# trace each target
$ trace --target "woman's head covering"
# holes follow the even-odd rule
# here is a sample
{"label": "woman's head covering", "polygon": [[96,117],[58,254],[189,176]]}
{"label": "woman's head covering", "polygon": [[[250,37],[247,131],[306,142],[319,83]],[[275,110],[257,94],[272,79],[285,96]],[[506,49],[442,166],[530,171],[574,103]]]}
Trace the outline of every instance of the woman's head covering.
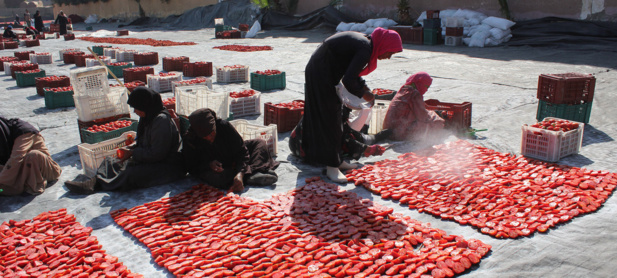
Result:
{"label": "woman's head covering", "polygon": [[417,90],[423,95],[424,95],[432,83],[432,79],[428,73],[424,72],[419,72],[410,76],[406,81],[405,85],[411,85],[412,83],[415,84]]}
{"label": "woman's head covering", "polygon": [[396,32],[391,30],[387,30],[379,27],[373,31],[371,35],[372,43],[372,51],[369,63],[362,71],[359,76],[363,76],[367,75],[376,69],[377,65],[377,60],[379,56],[387,52],[402,52],[402,41],[400,35]]}
{"label": "woman's head covering", "polygon": [[8,29],[12,29],[13,28],[12,25],[8,25],[7,28]]}
{"label": "woman's head covering", "polygon": [[164,113],[168,113],[163,105],[162,100],[160,94],[149,88],[141,86],[134,89],[132,93],[129,95],[127,103],[132,107],[139,110],[145,112],[146,116],[140,119],[138,126],[138,137],[147,125],[157,116],[162,112]]}
{"label": "woman's head covering", "polygon": [[199,138],[203,138],[209,135],[214,131],[216,131],[216,113],[212,110],[208,108],[201,108],[191,113],[188,118],[190,124],[190,128]]}

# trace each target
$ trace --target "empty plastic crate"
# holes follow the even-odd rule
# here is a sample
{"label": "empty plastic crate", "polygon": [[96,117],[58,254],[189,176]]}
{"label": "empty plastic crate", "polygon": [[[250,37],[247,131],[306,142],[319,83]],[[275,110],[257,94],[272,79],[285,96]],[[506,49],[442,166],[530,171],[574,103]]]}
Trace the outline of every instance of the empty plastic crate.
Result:
{"label": "empty plastic crate", "polygon": [[135,50],[117,50],[115,54],[116,60],[118,62],[132,62],[134,59],[134,54],[138,52]]}
{"label": "empty plastic crate", "polygon": [[82,96],[99,96],[107,94],[109,91],[108,74],[106,68],[102,66],[96,66],[87,68],[72,70],[70,72],[70,82],[74,89],[75,96],[79,97]]}
{"label": "empty plastic crate", "polygon": [[440,24],[442,23],[440,18],[431,18],[427,19],[424,19],[423,22],[423,28],[426,29],[441,29],[442,25]]}
{"label": "empty plastic crate", "polygon": [[95,176],[98,168],[107,157],[116,157],[116,151],[118,148],[126,146],[126,141],[129,135],[133,136],[134,139],[137,133],[133,131],[129,131],[116,138],[93,144],[83,143],[78,145],[78,149],[83,170],[85,175],[91,177]]}
{"label": "empty plastic crate", "polygon": [[389,107],[390,101],[384,100],[378,100],[372,108],[371,114],[371,118],[368,131],[369,134],[376,134],[383,130],[383,124],[387,111]]}
{"label": "empty plastic crate", "polygon": [[247,120],[239,119],[230,121],[230,122],[235,128],[244,140],[256,139],[259,138],[264,140],[267,144],[269,151],[274,157],[278,151],[277,147],[278,137],[277,129],[276,125],[272,124],[266,126],[262,126],[249,123]]}
{"label": "empty plastic crate", "polygon": [[[95,58],[87,58],[85,59],[86,67],[100,66],[99,65],[103,66],[98,62],[100,61]],[[104,64],[108,64],[112,62],[110,57],[104,56],[100,56],[98,57]]]}
{"label": "empty plastic crate", "polygon": [[450,129],[459,130],[465,130],[471,127],[472,107],[472,103],[468,102],[459,103],[461,104],[441,102],[435,99],[430,99],[425,101],[425,106],[427,110],[438,111],[442,114],[440,115],[445,118],[445,127]]}
{"label": "empty plastic crate", "polygon": [[187,116],[196,110],[202,108],[211,108],[220,118],[225,119],[229,117],[229,93],[225,92],[215,92],[204,85],[195,85],[191,86],[176,87],[176,114]]}
{"label": "empty plastic crate", "polygon": [[35,54],[31,54],[30,57],[30,61],[31,63],[40,64],[52,64],[52,57],[51,53],[37,53]]}
{"label": "empty plastic crate", "polygon": [[111,58],[112,59],[116,59],[116,52],[120,49],[116,48],[105,48],[104,51],[104,56],[107,56]]}
{"label": "empty plastic crate", "polygon": [[585,123],[585,124],[589,123],[590,116],[593,102],[591,102],[580,104],[556,104],[545,101],[539,100],[536,118],[539,121],[547,117],[552,117]]}
{"label": "empty plastic crate", "polygon": [[446,36],[444,42],[445,45],[448,46],[458,46],[462,45],[462,41],[463,37],[461,36],[456,36],[458,37],[452,36]]}
{"label": "empty plastic crate", "polygon": [[541,74],[538,81],[537,96],[538,100],[546,101],[555,104],[579,104],[592,102],[594,94],[596,80],[594,76],[590,74],[574,73],[566,73],[562,74]]}
{"label": "empty plastic crate", "polygon": [[[565,132],[561,131],[553,131],[539,128],[535,128],[527,125],[522,125],[521,155],[549,162],[555,162],[568,155],[579,153],[581,147],[584,130],[584,124],[579,122],[579,128]],[[548,117],[544,119],[557,119],[555,118]]]}
{"label": "empty plastic crate", "polygon": [[124,65],[107,65],[107,67],[109,71],[108,78],[113,78],[112,73],[118,78],[122,78],[123,76],[124,69],[130,68],[134,67],[132,63],[128,63]]}
{"label": "empty plastic crate", "polygon": [[441,28],[435,29],[427,29],[426,26],[423,30],[424,34],[423,43],[425,45],[436,45],[440,43],[441,41]]}
{"label": "empty plastic crate", "polygon": [[99,56],[104,55],[104,50],[105,48],[109,48],[112,46],[108,45],[97,45],[92,47],[92,51]]}
{"label": "empty plastic crate", "polygon": [[239,117],[251,115],[261,115],[261,93],[255,90],[255,94],[252,96],[237,98],[230,97],[230,112],[232,112],[235,117]]}
{"label": "empty plastic crate", "polygon": [[77,114],[80,121],[86,122],[122,114],[130,114],[129,107],[127,103],[128,97],[128,92],[126,88],[122,87],[108,87],[109,94],[94,96],[79,96],[75,93],[74,98]]}

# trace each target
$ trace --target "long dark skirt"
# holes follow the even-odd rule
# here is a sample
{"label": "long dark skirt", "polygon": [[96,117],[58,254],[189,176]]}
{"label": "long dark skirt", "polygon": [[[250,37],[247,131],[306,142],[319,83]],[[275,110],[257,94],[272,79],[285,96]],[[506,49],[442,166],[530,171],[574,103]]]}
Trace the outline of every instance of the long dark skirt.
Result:
{"label": "long dark skirt", "polygon": [[[275,169],[279,166],[279,162],[275,161],[272,157],[268,149],[267,144],[263,139],[251,139],[244,142],[248,150],[250,156],[247,169],[244,176],[244,182],[252,175],[259,172],[264,173]],[[199,178],[209,185],[215,187],[226,190],[230,188],[233,183],[233,179],[240,170],[235,167],[225,169],[219,173],[212,171],[207,171],[200,174]]]}
{"label": "long dark skirt", "polygon": [[323,164],[333,167],[338,167],[342,161],[340,156],[342,145],[342,135],[343,131],[342,118],[342,105],[341,101],[336,93],[336,86],[340,80],[333,80],[332,67],[327,61],[336,61],[331,52],[323,44],[312,56],[307,65],[305,71],[305,100],[304,115],[302,121],[303,128],[302,137],[302,147],[306,155],[305,158],[307,162]]}
{"label": "long dark skirt", "polygon": [[97,184],[103,191],[125,191],[135,189],[152,187],[172,182],[186,176],[186,171],[183,164],[179,163],[142,163],[138,164],[130,162],[126,162],[121,164],[110,160],[105,160],[98,170],[97,177]]}

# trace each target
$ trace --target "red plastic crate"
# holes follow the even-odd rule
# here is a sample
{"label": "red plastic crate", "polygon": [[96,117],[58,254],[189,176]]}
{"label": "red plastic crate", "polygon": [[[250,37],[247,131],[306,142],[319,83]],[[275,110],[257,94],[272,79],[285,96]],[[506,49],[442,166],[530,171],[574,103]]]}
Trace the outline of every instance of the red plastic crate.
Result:
{"label": "red plastic crate", "polygon": [[428,10],[427,9],[426,14],[427,19],[440,18],[440,10]]}
{"label": "red plastic crate", "polygon": [[147,75],[150,74],[154,74],[154,68],[150,67],[134,67],[132,68],[127,68],[123,69],[123,75],[124,81],[125,83],[135,81],[147,82]]}
{"label": "red plastic crate", "polygon": [[414,44],[419,44],[419,45],[423,44],[423,28],[421,27],[403,26],[393,26],[388,29],[391,30],[396,31],[400,36],[403,43]]}
{"label": "red plastic crate", "polygon": [[29,56],[31,55],[29,54],[33,54],[36,52],[34,51],[17,51],[19,52],[14,52],[14,56],[18,58],[20,60],[24,60],[28,61],[30,60]]}
{"label": "red plastic crate", "polygon": [[537,96],[538,100],[546,101],[555,104],[571,104],[569,105],[588,103],[593,101],[596,80],[594,76],[590,74],[574,73],[565,73],[563,74],[541,74],[538,81]]}
{"label": "red plastic crate", "polygon": [[89,58],[94,58],[94,55],[90,54],[81,54],[79,55],[75,55],[74,58],[75,65],[78,67],[85,67],[86,65],[86,59]]}
{"label": "red plastic crate", "polygon": [[50,32],[59,32],[60,30],[60,25],[58,24],[50,24]]}
{"label": "red plastic crate", "polygon": [[[277,107],[269,101],[264,104],[264,126],[271,124],[277,124],[277,130],[279,133],[291,131],[298,124],[301,119],[303,115],[304,109],[294,109]],[[294,100],[298,101],[305,102],[303,100]]]}
{"label": "red plastic crate", "polygon": [[4,48],[7,49],[17,49],[19,46],[19,42],[15,41],[5,41],[4,44]]}
{"label": "red plastic crate", "polygon": [[462,27],[446,27],[446,36],[450,36],[459,37],[464,35],[464,28]]}
{"label": "red plastic crate", "polygon": [[129,30],[117,30],[117,36],[128,36],[129,34]]}
{"label": "red plastic crate", "polygon": [[146,86],[146,83],[141,81],[142,80],[136,80],[131,82],[125,83],[124,82],[125,87],[130,91],[128,92],[133,92],[134,89],[140,86]]}
{"label": "red plastic crate", "polygon": [[239,28],[237,28],[241,31],[249,31],[249,25],[247,24],[239,24]]}
{"label": "red plastic crate", "polygon": [[39,39],[32,39],[30,40],[25,40],[25,46],[28,47],[40,46],[40,42]]}
{"label": "red plastic crate", "polygon": [[0,50],[4,50],[4,44],[1,40],[0,43]]}
{"label": "red plastic crate", "polygon": [[73,34],[68,34],[64,35],[64,40],[66,41],[71,40],[75,40],[75,35]]}
{"label": "red plastic crate", "polygon": [[441,102],[435,99],[430,99],[425,101],[425,105],[427,110],[437,111],[441,111],[441,115],[445,118],[445,127],[449,129],[462,130],[468,129],[471,125],[472,107],[472,103],[468,102],[464,102],[459,104],[455,103],[449,103]]}
{"label": "red plastic crate", "polygon": [[157,65],[159,62],[158,57],[158,53],[156,52],[143,52],[139,53],[135,53],[133,56],[134,60],[134,64],[137,66],[148,65]]}
{"label": "red plastic crate", "polygon": [[[38,95],[43,96],[45,95],[44,90],[44,88],[48,88],[67,87],[71,85],[70,82],[70,78],[67,76],[48,76],[44,78],[42,77],[35,78],[35,84],[37,92]],[[58,77],[58,80],[47,80],[54,77]]]}
{"label": "red plastic crate", "polygon": [[4,62],[15,61],[19,61],[21,60],[17,57],[11,56],[4,56],[0,57],[0,71],[4,71]]}
{"label": "red plastic crate", "polygon": [[187,62],[183,64],[183,75],[187,77],[197,77],[202,76],[209,77],[213,75],[213,69],[212,62],[198,62],[190,63],[192,62]]}
{"label": "red plastic crate", "polygon": [[68,52],[64,52],[63,55],[63,60],[65,64],[74,64],[75,62],[75,56],[86,54],[84,52],[80,51],[70,51]]}
{"label": "red plastic crate", "polygon": [[11,71],[11,75],[13,79],[16,79],[16,72],[21,71],[32,70],[39,69],[39,65],[37,64],[33,64],[30,63],[26,64],[13,64],[10,69]]}
{"label": "red plastic crate", "polygon": [[189,57],[185,56],[182,56],[178,57],[165,57],[161,60],[163,60],[163,70],[168,72],[175,71],[183,71],[183,66],[184,62],[190,62],[190,61]]}

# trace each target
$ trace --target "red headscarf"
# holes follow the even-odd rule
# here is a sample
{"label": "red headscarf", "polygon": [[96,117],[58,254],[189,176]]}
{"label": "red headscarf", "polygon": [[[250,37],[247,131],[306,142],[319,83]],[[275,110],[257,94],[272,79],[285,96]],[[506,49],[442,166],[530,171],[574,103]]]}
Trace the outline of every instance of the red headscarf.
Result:
{"label": "red headscarf", "polygon": [[419,72],[410,76],[406,81],[405,85],[411,85],[412,83],[415,84],[417,90],[423,95],[424,95],[432,83],[432,79],[428,73],[424,72]]}
{"label": "red headscarf", "polygon": [[402,52],[402,41],[400,35],[396,32],[391,30],[387,30],[379,27],[372,32],[371,37],[373,46],[371,56],[368,65],[364,68],[360,74],[361,77],[367,75],[376,69],[377,65],[377,57],[387,52]]}

